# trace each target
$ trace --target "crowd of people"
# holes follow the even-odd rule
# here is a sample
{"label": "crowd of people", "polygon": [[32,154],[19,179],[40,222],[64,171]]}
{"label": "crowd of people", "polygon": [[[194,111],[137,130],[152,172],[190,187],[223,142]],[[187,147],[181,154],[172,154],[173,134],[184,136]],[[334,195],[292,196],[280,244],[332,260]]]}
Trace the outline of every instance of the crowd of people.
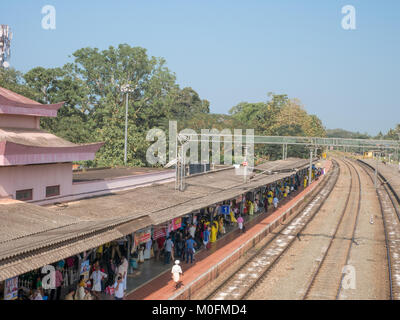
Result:
{"label": "crowd of people", "polygon": [[[209,250],[212,244],[228,232],[236,228],[242,232],[246,231],[245,224],[254,214],[274,211],[283,202],[297,191],[308,185],[308,172],[303,171],[280,181],[259,189],[255,192],[250,192],[236,199],[225,201],[219,205],[202,209],[199,213],[187,216],[182,219],[179,227],[174,230],[165,229],[165,234],[156,238],[152,235],[146,243],[137,243],[129,250],[127,238],[123,238],[103,245],[80,255],[60,261],[54,265],[55,269],[55,288],[44,290],[41,282],[43,276],[39,273],[32,275],[34,285],[29,295],[20,290],[18,294],[18,299],[47,300],[59,300],[61,295],[61,288],[64,287],[68,292],[65,296],[65,300],[85,300],[104,299],[104,294],[117,300],[123,299],[126,293],[128,268],[137,269],[139,264],[152,258],[160,263],[167,265],[174,263],[173,272],[173,278],[177,288],[181,283],[179,279],[182,272],[180,265],[181,261],[192,264],[195,260],[195,252],[201,249]],[[80,269],[80,264],[86,260],[90,260],[90,269],[83,275],[78,271],[79,280],[74,279],[72,270]],[[323,170],[313,166],[311,176],[313,180],[324,174]]]}
{"label": "crowd of people", "polygon": [[[127,288],[127,281],[128,267],[126,239],[121,239],[118,241],[114,241],[88,251],[80,255],[63,260],[53,264],[54,270],[54,283],[52,288],[48,288],[48,284],[52,282],[48,276],[51,273],[42,273],[42,270],[36,270],[19,277],[21,287],[18,291],[18,300],[89,300],[104,299],[104,293],[117,300],[123,298]],[[85,259],[89,262],[88,267],[90,267],[85,274],[79,274],[81,270],[80,265]],[[42,283],[50,280],[47,285]],[[78,281],[73,277],[77,275]],[[61,294],[63,290],[64,295]]]}
{"label": "crowd of people", "polygon": [[[214,210],[211,207],[200,210],[193,221],[189,218],[184,218],[180,228],[167,234],[165,237],[161,237],[155,240],[151,239],[143,248],[151,248],[156,261],[161,261],[165,264],[169,264],[177,260],[188,263],[195,261],[194,254],[199,249],[209,249],[211,244],[226,233],[228,228],[238,227],[243,232],[245,232],[245,222],[248,218],[246,217],[265,211],[276,209],[281,201],[289,197],[300,188],[308,186],[308,175],[302,175],[296,174],[277,183],[272,184],[264,188],[263,192],[259,192],[254,195],[252,193],[248,193],[243,201],[232,200],[226,201]],[[313,165],[312,175],[312,179],[318,178],[323,173],[322,169],[317,168]],[[223,214],[220,208],[225,205],[229,205],[229,214]]]}

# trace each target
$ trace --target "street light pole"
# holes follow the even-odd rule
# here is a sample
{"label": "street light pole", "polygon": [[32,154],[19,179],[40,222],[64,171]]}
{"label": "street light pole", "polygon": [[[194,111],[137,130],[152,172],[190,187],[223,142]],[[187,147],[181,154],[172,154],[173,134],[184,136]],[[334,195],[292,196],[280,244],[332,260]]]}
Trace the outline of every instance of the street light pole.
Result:
{"label": "street light pole", "polygon": [[313,154],[313,150],[311,146],[310,151],[310,159],[309,170],[309,174],[308,185],[312,184],[311,183],[312,175],[312,166]]}
{"label": "street light pole", "polygon": [[378,151],[377,150],[376,160],[376,164],[374,176],[374,184],[376,189],[377,187],[378,181],[377,183],[378,176],[378,172],[379,158],[381,153]]}
{"label": "street light pole", "polygon": [[126,92],[126,105],[125,122],[125,139],[124,156],[124,161],[125,167],[127,164],[127,136],[128,118],[128,89]]}
{"label": "street light pole", "polygon": [[125,120],[125,135],[124,154],[124,165],[127,166],[127,138],[128,132],[127,134],[128,122],[128,102],[129,92],[133,92],[135,90],[131,89],[129,84],[124,84],[126,85],[121,86],[121,92],[127,93],[126,94],[126,101]]}

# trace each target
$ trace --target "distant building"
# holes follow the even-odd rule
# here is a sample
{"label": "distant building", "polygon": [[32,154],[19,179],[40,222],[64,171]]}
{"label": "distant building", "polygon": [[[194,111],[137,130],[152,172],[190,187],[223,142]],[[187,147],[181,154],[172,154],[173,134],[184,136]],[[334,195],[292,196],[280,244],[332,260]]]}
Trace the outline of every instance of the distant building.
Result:
{"label": "distant building", "polygon": [[56,117],[58,109],[62,106],[64,102],[48,105],[42,104],[0,87],[0,198],[11,198],[24,201],[36,201],[71,194],[72,186],[72,161],[92,160],[103,143],[75,144],[40,129],[40,117]]}
{"label": "distant building", "polygon": [[363,157],[365,159],[372,159],[373,157],[373,151],[366,151],[368,152],[364,152]]}

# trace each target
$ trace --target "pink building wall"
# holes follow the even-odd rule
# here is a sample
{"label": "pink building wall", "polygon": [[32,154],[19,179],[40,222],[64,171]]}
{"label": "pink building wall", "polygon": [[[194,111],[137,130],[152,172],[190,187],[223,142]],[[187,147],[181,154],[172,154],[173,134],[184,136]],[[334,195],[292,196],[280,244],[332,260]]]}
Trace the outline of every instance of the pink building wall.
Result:
{"label": "pink building wall", "polygon": [[40,123],[40,117],[34,116],[9,115],[7,114],[0,114],[0,128],[2,127],[17,128],[28,128],[39,129]]}
{"label": "pink building wall", "polygon": [[46,205],[58,202],[62,202],[75,201],[83,198],[103,195],[112,193],[113,192],[123,191],[151,185],[155,183],[159,184],[171,182],[175,181],[175,170],[167,170],[163,172],[152,173],[122,177],[104,180],[72,183],[72,190],[71,194],[58,197],[45,199],[35,203],[39,205]]}
{"label": "pink building wall", "polygon": [[72,163],[59,163],[55,164],[36,165],[18,166],[0,167],[0,197],[10,197],[15,199],[16,190],[33,189],[33,201],[46,199],[46,187],[49,186],[60,185],[60,195],[70,195],[72,191]]}

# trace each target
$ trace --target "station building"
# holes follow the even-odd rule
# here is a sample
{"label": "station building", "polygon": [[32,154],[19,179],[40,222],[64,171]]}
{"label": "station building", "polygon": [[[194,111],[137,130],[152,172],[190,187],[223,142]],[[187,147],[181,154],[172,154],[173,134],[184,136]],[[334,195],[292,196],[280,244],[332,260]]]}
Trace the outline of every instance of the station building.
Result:
{"label": "station building", "polygon": [[[133,290],[169,267],[154,259],[150,253],[154,242],[160,239],[164,241],[167,236],[203,219],[213,225],[214,219],[224,218],[218,210],[222,206],[238,206],[241,214],[246,214],[246,220],[269,213],[263,209],[262,202],[268,191],[274,188],[282,190],[285,184],[292,184],[297,179],[302,189],[302,179],[307,176],[308,160],[290,159],[263,164],[256,169],[263,173],[253,176],[248,183],[243,183],[243,177],[235,174],[235,169],[231,167],[188,176],[184,193],[174,189],[175,183],[171,181],[173,170],[165,172],[162,180],[152,184],[145,174],[139,177],[141,182],[132,185],[133,178],[124,176],[116,179],[73,182],[72,161],[93,159],[102,143],[75,145],[40,129],[39,120],[41,116],[55,116],[62,104],[43,105],[1,88],[0,97],[0,202],[0,292],[4,292],[4,299],[16,299],[18,290],[31,291],[39,287],[44,276],[42,267],[52,265],[60,270],[64,279],[61,298],[71,288],[76,288],[79,279],[83,274],[87,280],[94,264],[99,263],[106,273],[110,274],[123,254],[129,261],[129,276],[127,280],[127,292]],[[255,212],[246,212],[246,202],[259,203]],[[112,276],[103,283],[103,292],[113,281]]]}
{"label": "station building", "polygon": [[104,143],[75,144],[40,129],[40,117],[56,117],[58,109],[62,107],[63,103],[44,105],[8,90],[0,87],[0,198],[9,198],[24,201],[37,201],[72,194],[72,161],[93,160],[96,152]]}

